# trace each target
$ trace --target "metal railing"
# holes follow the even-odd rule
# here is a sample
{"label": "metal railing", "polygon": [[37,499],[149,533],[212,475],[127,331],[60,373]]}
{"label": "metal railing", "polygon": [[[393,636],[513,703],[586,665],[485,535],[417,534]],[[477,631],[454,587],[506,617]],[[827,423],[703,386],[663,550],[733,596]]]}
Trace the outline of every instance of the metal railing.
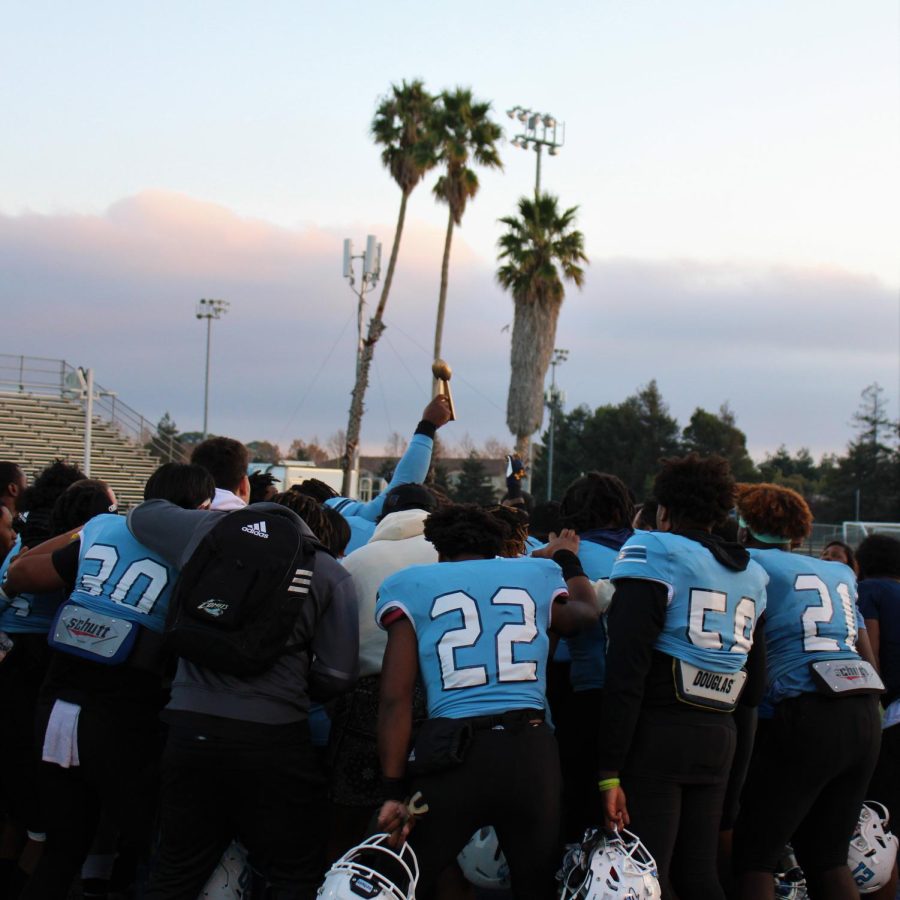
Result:
{"label": "metal railing", "polygon": [[[78,370],[63,360],[20,355],[0,354],[0,392],[14,392],[64,398],[76,401],[84,408],[86,400]],[[184,448],[173,437],[159,435],[156,425],[119,399],[115,392],[109,391],[94,381],[93,419],[110,425],[126,438],[143,447],[164,462],[185,460]]]}

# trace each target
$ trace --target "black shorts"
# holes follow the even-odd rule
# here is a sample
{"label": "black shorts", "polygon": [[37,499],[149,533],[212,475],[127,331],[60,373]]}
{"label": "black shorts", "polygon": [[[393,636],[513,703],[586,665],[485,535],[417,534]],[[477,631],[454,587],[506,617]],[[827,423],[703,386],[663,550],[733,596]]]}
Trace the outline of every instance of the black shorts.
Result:
{"label": "black shorts", "polygon": [[773,720],[761,729],[743,793],[741,808],[735,828],[734,853],[736,872],[774,871],[786,843],[792,843],[801,867],[809,873],[820,873],[846,865],[849,842],[878,757],[880,742],[880,716],[874,694],[839,698],[816,694],[806,694],[778,703]]}

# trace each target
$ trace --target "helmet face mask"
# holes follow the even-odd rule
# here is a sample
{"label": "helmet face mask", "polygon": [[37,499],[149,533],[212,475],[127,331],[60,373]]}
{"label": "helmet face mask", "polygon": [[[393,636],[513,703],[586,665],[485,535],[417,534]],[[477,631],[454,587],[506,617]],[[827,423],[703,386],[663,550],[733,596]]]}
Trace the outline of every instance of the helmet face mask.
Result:
{"label": "helmet face mask", "polygon": [[897,838],[889,830],[889,812],[883,805],[874,801],[865,801],[862,807],[856,829],[849,845],[848,856],[848,865],[857,887],[861,894],[867,894],[878,890],[888,883],[896,859],[898,844]]}
{"label": "helmet face mask", "polygon": [[397,851],[388,845],[389,834],[376,834],[352,848],[331,866],[316,896],[322,900],[397,900],[414,900],[418,874],[418,866],[415,853],[407,842]]}
{"label": "helmet face mask", "polygon": [[457,857],[461,870],[468,881],[477,887],[488,889],[506,889],[510,888],[509,868],[493,827],[484,827],[475,833]]}
{"label": "helmet face mask", "polygon": [[638,837],[624,829],[609,835],[593,828],[587,832],[582,844],[568,851],[558,877],[562,882],[561,900],[659,900],[661,894],[655,861]]}

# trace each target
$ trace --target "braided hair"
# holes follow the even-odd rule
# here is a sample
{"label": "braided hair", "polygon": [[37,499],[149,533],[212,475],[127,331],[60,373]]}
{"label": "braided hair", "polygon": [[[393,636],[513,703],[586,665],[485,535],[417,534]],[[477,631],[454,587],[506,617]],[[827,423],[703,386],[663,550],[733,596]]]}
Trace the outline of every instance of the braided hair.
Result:
{"label": "braided hair", "polygon": [[275,495],[270,502],[284,506],[292,510],[300,516],[313,533],[319,542],[329,549],[335,540],[335,534],[330,520],[321,504],[311,497],[293,490],[289,490]]}
{"label": "braided hair", "polygon": [[488,508],[488,512],[506,528],[507,536],[499,555],[508,558],[514,558],[525,555],[528,532],[529,516],[522,508],[505,505],[499,505]]}
{"label": "braided hair", "polygon": [[634,504],[627,487],[616,475],[592,471],[572,482],[567,488],[560,507],[560,523],[562,527],[572,529],[580,533],[591,529],[602,528],[629,528],[634,517]]}
{"label": "braided hair", "polygon": [[443,558],[452,558],[467,554],[488,558],[492,558],[500,554],[509,535],[509,529],[485,509],[475,504],[448,504],[437,509],[429,515],[424,524],[424,535]]}
{"label": "braided hair", "polygon": [[321,480],[315,478],[306,479],[301,483],[292,485],[290,490],[300,494],[309,496],[318,502],[324,504],[327,500],[336,498],[340,495],[330,486]]}

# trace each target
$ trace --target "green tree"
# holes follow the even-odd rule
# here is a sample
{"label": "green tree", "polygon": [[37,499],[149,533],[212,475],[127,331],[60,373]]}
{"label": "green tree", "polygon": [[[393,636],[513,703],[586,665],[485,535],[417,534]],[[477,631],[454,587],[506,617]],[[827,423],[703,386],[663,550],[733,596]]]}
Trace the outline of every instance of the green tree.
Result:
{"label": "green tree", "polygon": [[565,294],[564,282],[571,282],[580,288],[584,280],[583,263],[587,263],[583,234],[574,228],[577,206],[560,212],[557,199],[549,194],[541,194],[534,199],[522,197],[518,205],[518,215],[500,219],[508,229],[498,240],[500,265],[496,276],[500,285],[511,294],[515,306],[511,344],[511,376],[507,407],[507,423],[516,440],[515,450],[524,461],[529,459],[531,436],[541,426],[544,399],[543,386],[554,346],[558,319]]}
{"label": "green tree", "polygon": [[163,462],[175,461],[180,463],[185,457],[185,449],[179,438],[177,426],[167,410],[156,425],[156,433],[149,442],[145,444],[145,448],[154,456]]}
{"label": "green tree", "polygon": [[717,415],[697,407],[683,433],[683,442],[685,450],[705,456],[715,454],[722,456],[729,462],[733,475],[737,481],[759,481],[759,474],[746,449],[746,436],[736,425],[735,416],[726,403],[721,406]]}
{"label": "green tree", "polygon": [[[617,475],[640,500],[650,494],[660,458],[679,453],[679,426],[677,420],[671,416],[654,379],[620,404],[602,406],[592,413],[585,405],[557,418],[555,446],[554,482],[557,499],[561,497],[569,483],[586,471],[597,470]],[[541,454],[534,464],[534,491],[540,496],[546,485],[546,454]],[[543,439],[545,447],[549,436],[545,433]]]}
{"label": "green tree", "polygon": [[822,479],[822,490],[827,500],[826,508],[832,521],[854,520],[858,518],[865,521],[895,521],[900,519],[900,451],[886,443],[896,435],[896,427],[886,415],[883,389],[876,383],[864,388],[860,405],[853,418],[857,428],[857,436],[848,446],[846,455],[840,457]]}
{"label": "green tree", "polygon": [[[496,145],[502,135],[502,129],[489,116],[491,104],[474,100],[470,89],[457,88],[452,91],[443,92],[435,109],[435,132],[438,143],[438,159],[444,166],[444,172],[438,179],[433,191],[438,202],[447,204],[449,213],[442,260],[440,288],[434,340],[434,359],[440,358],[449,278],[449,264],[454,227],[461,225],[468,201],[475,198],[480,186],[477,174],[470,166],[470,161],[486,168],[503,168]],[[437,392],[437,378],[433,384],[433,393]]]}
{"label": "green tree", "polygon": [[434,99],[426,90],[421,79],[392,86],[389,94],[378,105],[371,127],[372,139],[382,148],[381,160],[401,190],[401,202],[388,266],[376,309],[368,324],[351,399],[345,446],[342,459],[344,473],[342,494],[349,495],[351,468],[358,446],[365,395],[375,346],[385,328],[383,317],[395,273],[409,196],[428,171],[436,165],[436,144],[433,130],[434,114]]}
{"label": "green tree", "polygon": [[474,503],[484,506],[496,503],[496,497],[483,463],[473,451],[463,463],[460,474],[453,489],[452,496],[457,503]]}

